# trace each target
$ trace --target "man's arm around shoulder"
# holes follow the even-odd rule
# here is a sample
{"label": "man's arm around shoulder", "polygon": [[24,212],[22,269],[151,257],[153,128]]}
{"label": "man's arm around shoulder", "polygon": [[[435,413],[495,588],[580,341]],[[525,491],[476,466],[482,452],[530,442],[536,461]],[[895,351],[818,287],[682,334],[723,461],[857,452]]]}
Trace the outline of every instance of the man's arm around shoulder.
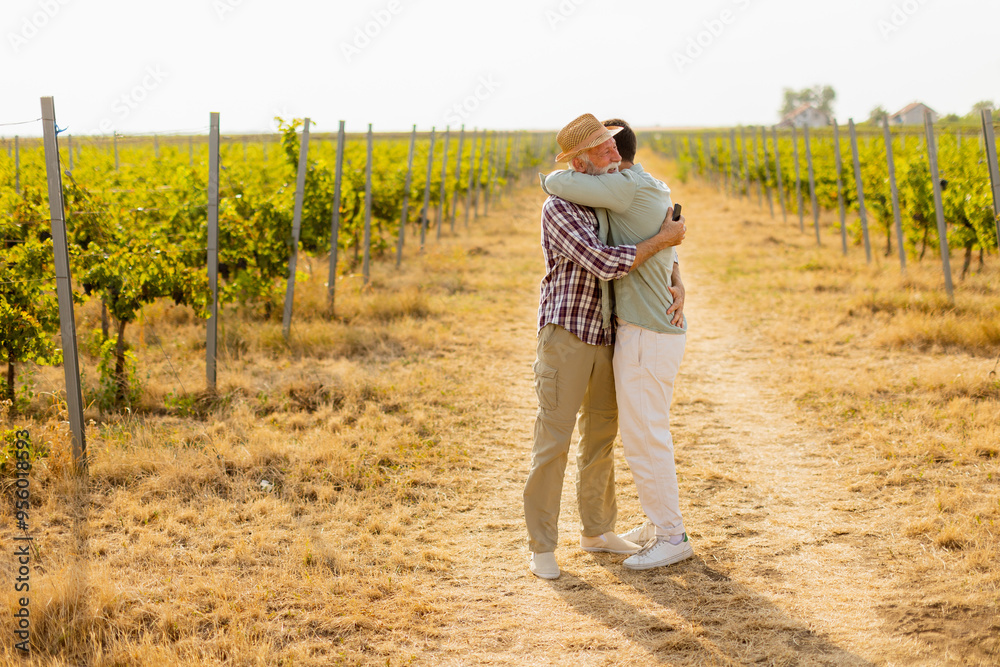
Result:
{"label": "man's arm around shoulder", "polygon": [[543,187],[548,193],[579,204],[599,208],[605,208],[616,213],[623,213],[631,206],[639,185],[634,174],[627,171],[617,173],[598,175],[590,175],[570,170],[558,170],[545,177]]}

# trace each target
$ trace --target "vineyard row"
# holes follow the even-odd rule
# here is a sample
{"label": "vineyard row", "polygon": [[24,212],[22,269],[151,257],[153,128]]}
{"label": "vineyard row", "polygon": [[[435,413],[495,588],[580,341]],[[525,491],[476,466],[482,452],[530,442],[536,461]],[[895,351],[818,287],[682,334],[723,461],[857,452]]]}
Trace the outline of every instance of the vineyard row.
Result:
{"label": "vineyard row", "polygon": [[[678,160],[682,180],[693,174],[710,180],[730,195],[767,204],[774,218],[776,200],[785,221],[789,212],[798,214],[800,231],[804,232],[806,212],[810,210],[817,244],[822,245],[820,210],[839,211],[840,248],[845,256],[851,243],[864,246],[867,261],[872,262],[872,234],[884,235],[884,257],[892,257],[894,244],[903,272],[908,259],[922,259],[928,249],[940,249],[945,287],[953,301],[950,247],[965,248],[962,277],[969,271],[974,250],[978,250],[982,267],[984,253],[997,250],[1000,233],[1000,181],[993,120],[987,109],[982,116],[982,128],[978,135],[937,131],[928,117],[920,134],[917,128],[890,128],[886,120],[876,134],[870,126],[863,132],[851,120],[845,137],[836,122],[829,129],[741,127],[721,131],[648,133],[642,138],[655,149]],[[848,224],[846,212],[857,212],[857,220]],[[805,178],[808,185],[808,205],[804,200]]]}

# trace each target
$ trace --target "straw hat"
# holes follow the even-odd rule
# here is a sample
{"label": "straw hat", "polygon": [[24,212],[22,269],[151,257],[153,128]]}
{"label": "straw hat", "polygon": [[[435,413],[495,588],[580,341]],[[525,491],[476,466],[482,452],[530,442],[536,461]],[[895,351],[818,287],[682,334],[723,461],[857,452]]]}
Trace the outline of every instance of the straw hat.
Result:
{"label": "straw hat", "polygon": [[575,119],[561,129],[557,136],[557,141],[562,151],[556,158],[556,162],[567,161],[578,154],[602,144],[624,128],[616,126],[604,126],[593,114],[584,114]]}

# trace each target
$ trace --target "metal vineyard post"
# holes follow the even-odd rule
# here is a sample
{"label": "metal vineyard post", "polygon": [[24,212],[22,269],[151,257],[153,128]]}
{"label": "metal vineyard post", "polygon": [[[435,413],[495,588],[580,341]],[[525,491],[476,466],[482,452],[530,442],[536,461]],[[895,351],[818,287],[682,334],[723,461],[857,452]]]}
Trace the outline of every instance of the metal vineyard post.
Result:
{"label": "metal vineyard post", "polygon": [[842,160],[839,133],[839,127],[837,122],[834,118],[833,122],[833,134],[837,183],[837,191],[840,222],[840,229],[842,245],[842,253],[845,257],[847,253],[846,219],[845,216],[845,199],[843,190],[842,173]]}
{"label": "metal vineyard post", "polygon": [[219,112],[211,112],[210,117],[208,183],[207,196],[207,219],[208,231],[207,252],[208,274],[210,293],[209,312],[206,337],[206,370],[207,390],[211,393],[215,393],[217,380],[216,365],[217,354],[218,304],[218,212],[219,190]]}
{"label": "metal vineyard post", "polygon": [[791,128],[791,132],[793,148],[795,175],[795,188],[797,204],[797,208],[800,225],[800,232],[804,234],[804,207],[803,196],[801,187],[800,168],[800,164],[797,140],[797,133],[794,123]]}
{"label": "metal vineyard post", "polygon": [[56,288],[60,314],[60,326],[63,345],[63,364],[65,373],[67,410],[70,423],[72,455],[75,470],[80,474],[86,471],[86,448],[76,331],[72,294],[72,289],[62,187],[54,104],[54,97],[42,97],[41,102],[45,156],[56,279]]}
{"label": "metal vineyard post", "polygon": [[282,332],[283,338],[289,340],[294,293],[298,250],[307,166],[307,156],[310,122],[310,118],[305,118],[299,153],[297,180],[293,218],[293,224],[285,302],[284,306]]}
{"label": "metal vineyard post", "polygon": [[436,214],[436,236],[437,240],[441,240],[441,234],[445,213],[445,207],[447,199],[446,192],[447,174],[448,152],[450,140],[450,127],[446,126],[442,160],[440,192],[439,203]]}
{"label": "metal vineyard post", "polygon": [[811,150],[809,128],[807,124],[804,128],[804,139],[807,162],[807,167],[809,182],[811,202],[817,245],[821,245],[819,223],[819,209],[817,199],[814,172]]}
{"label": "metal vineyard post", "polygon": [[982,109],[981,116],[985,148],[992,188],[993,205],[998,246],[1000,249],[1000,167],[998,161],[992,116],[992,109]]}
{"label": "metal vineyard post", "polygon": [[858,201],[859,215],[862,227],[863,238],[866,257],[866,261],[870,264],[872,260],[871,250],[864,199],[863,185],[859,155],[856,128],[853,119],[849,119],[849,129],[852,147],[853,161],[854,170]]}
{"label": "metal vineyard post", "polygon": [[892,136],[889,127],[887,116],[883,116],[883,128],[886,151],[888,174],[890,186],[895,229],[896,233],[898,249],[901,271],[905,273],[906,269],[906,259],[902,228],[898,189],[896,181],[893,155],[892,140]]}
{"label": "metal vineyard post", "polygon": [[363,252],[363,283],[366,287],[370,281],[370,256],[371,234],[372,190],[373,137],[372,134],[372,124],[369,122],[367,134],[367,151],[366,170],[365,193],[365,210],[363,240],[364,247]]}
{"label": "metal vineyard post", "polygon": [[332,205],[330,246],[330,259],[329,274],[327,286],[329,315],[334,317],[335,309],[335,296],[336,274],[339,246],[341,191],[343,163],[345,144],[345,121],[339,120],[338,137],[337,141],[334,189]]}
{"label": "metal vineyard post", "polygon": [[946,226],[943,209],[942,194],[937,161],[937,152],[931,112],[925,109],[925,127],[931,179],[933,188],[939,243],[946,290],[950,301],[954,305],[954,296],[950,263],[950,251],[948,243]]}
{"label": "metal vineyard post", "polygon": [[777,182],[777,194],[783,218],[783,222],[787,224],[787,212],[785,202],[785,196],[783,178],[781,169],[780,158],[777,130],[775,126],[772,126],[772,138],[774,146],[775,163],[775,167]]}
{"label": "metal vineyard post", "polygon": [[450,231],[454,235],[455,227],[455,221],[461,180],[461,173],[465,134],[464,124],[462,124],[460,129],[458,151],[457,149],[455,172],[455,187],[452,194],[449,220],[450,218]]}
{"label": "metal vineyard post", "polygon": [[407,171],[405,181],[401,214],[397,239],[396,268],[400,267],[405,236],[405,228],[408,221],[408,209],[412,179],[412,171],[415,147],[416,135],[416,124],[412,126],[408,156]]}
{"label": "metal vineyard post", "polygon": [[774,212],[773,199],[771,194],[770,181],[770,174],[768,162],[767,143],[767,135],[766,130],[762,125],[761,129],[761,142],[763,153],[764,187],[769,206],[770,213],[772,220],[775,217]]}
{"label": "metal vineyard post", "polygon": [[421,213],[420,240],[420,250],[423,251],[425,243],[425,239],[428,222],[430,195],[435,139],[435,127],[432,127],[430,134],[430,145],[428,155],[424,195]]}

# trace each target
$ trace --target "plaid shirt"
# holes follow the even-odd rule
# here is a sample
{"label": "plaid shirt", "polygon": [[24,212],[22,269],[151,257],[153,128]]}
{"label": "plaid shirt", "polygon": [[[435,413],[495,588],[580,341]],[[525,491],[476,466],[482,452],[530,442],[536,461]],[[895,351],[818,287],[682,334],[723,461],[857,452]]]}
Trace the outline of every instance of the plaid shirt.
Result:
{"label": "plaid shirt", "polygon": [[602,329],[601,294],[599,279],[609,281],[627,275],[636,257],[635,245],[607,246],[599,240],[597,216],[591,208],[551,196],[543,204],[541,220],[541,243],[546,266],[546,276],[541,280],[538,319],[539,330],[551,322],[561,326],[585,343],[593,345],[613,345],[612,332]]}

